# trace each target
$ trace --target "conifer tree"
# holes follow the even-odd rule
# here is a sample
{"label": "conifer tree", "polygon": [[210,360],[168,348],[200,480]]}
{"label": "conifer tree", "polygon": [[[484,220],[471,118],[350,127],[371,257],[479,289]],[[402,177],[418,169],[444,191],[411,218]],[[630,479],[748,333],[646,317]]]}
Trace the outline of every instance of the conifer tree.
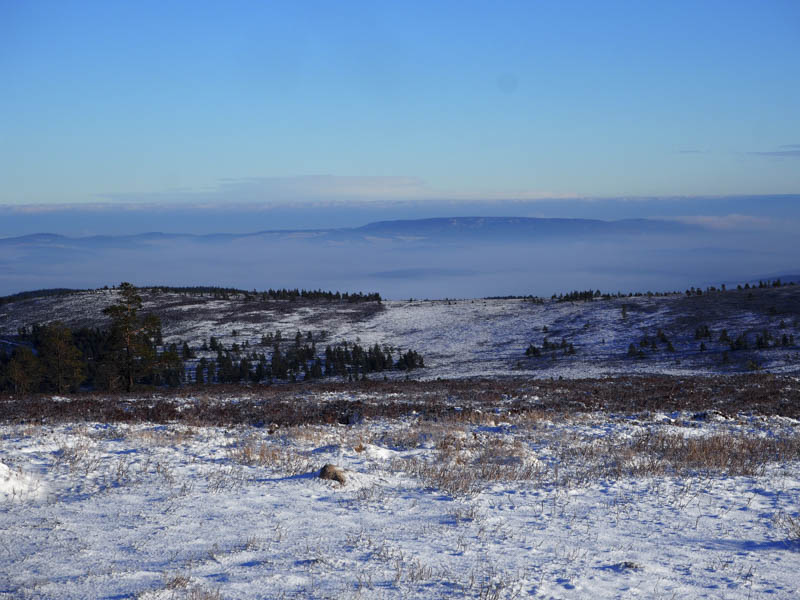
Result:
{"label": "conifer tree", "polygon": [[214,360],[208,362],[207,379],[207,383],[213,383],[215,379],[216,373],[216,366]]}
{"label": "conifer tree", "polygon": [[11,359],[6,368],[6,375],[11,387],[15,393],[26,393],[38,390],[41,379],[41,366],[38,358],[30,348],[20,346],[16,348],[13,353]]}
{"label": "conifer tree", "polygon": [[207,367],[207,362],[205,358],[201,358],[199,362],[196,367],[195,374],[195,383],[199,385],[204,384],[204,373]]}
{"label": "conifer tree", "polygon": [[55,322],[44,328],[41,345],[39,350],[42,366],[42,373],[49,388],[59,393],[63,393],[69,390],[75,390],[86,378],[87,370],[82,354],[73,342],[72,331],[60,322]]}
{"label": "conifer tree", "polygon": [[103,312],[112,318],[111,331],[111,351],[106,358],[109,363],[119,374],[126,391],[131,391],[141,377],[152,377],[157,361],[156,345],[161,336],[161,328],[160,319],[154,315],[140,317],[138,313],[142,306],[142,299],[133,285],[124,281],[119,287],[120,298],[117,303],[106,308]]}

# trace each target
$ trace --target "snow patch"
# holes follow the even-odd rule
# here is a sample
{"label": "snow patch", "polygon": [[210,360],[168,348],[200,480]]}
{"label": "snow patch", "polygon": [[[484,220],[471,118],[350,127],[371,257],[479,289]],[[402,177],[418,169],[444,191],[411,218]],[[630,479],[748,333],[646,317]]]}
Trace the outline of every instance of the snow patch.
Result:
{"label": "snow patch", "polygon": [[20,501],[37,500],[44,496],[45,491],[44,487],[40,481],[32,476],[23,472],[21,469],[13,469],[3,463],[0,463],[0,501]]}

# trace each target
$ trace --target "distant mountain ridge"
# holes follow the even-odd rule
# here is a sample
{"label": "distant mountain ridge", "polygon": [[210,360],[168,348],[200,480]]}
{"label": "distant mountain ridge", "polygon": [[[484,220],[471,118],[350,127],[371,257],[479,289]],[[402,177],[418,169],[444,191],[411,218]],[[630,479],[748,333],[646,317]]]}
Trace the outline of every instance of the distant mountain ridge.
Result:
{"label": "distant mountain ridge", "polygon": [[401,240],[425,239],[433,241],[437,239],[451,240],[460,238],[474,240],[533,241],[544,238],[579,236],[669,234],[699,230],[698,226],[663,220],[633,219],[610,221],[587,219],[536,218],[528,217],[444,217],[426,219],[381,221],[350,228],[271,230],[263,230],[250,233],[230,233],[196,234],[152,232],[129,235],[97,235],[82,237],[71,237],[57,234],[41,233],[0,239],[0,245],[20,245],[57,246],[63,244],[103,247],[128,243],[165,241],[178,239],[201,242],[219,242],[261,237],[295,239],[300,238],[337,241],[367,241],[377,238]]}
{"label": "distant mountain ridge", "polygon": [[619,234],[660,233],[673,233],[687,230],[687,226],[678,222],[643,219],[631,219],[612,221],[586,219],[512,217],[457,217],[453,218],[436,218],[413,220],[400,220],[376,222],[354,229],[367,234],[400,235],[405,234],[447,237],[457,236],[488,237],[512,235],[516,237],[533,236]]}

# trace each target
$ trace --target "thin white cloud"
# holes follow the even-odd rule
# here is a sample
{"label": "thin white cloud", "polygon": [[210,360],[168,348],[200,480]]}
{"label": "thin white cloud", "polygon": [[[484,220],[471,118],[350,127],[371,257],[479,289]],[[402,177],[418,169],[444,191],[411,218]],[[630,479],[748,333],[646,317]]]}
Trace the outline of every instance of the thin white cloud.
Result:
{"label": "thin white cloud", "polygon": [[711,229],[724,231],[743,230],[758,230],[773,229],[777,223],[770,218],[738,214],[720,215],[719,216],[707,215],[696,215],[665,217],[660,217],[665,220],[670,220],[692,225],[697,225]]}
{"label": "thin white cloud", "polygon": [[400,176],[350,176],[310,175],[293,177],[255,177],[235,179],[231,178],[221,179],[215,188],[199,190],[170,190],[147,193],[114,192],[101,195],[105,199],[117,203],[153,203],[191,203],[197,205],[241,203],[251,204],[260,203],[276,204],[333,200],[379,200],[420,197],[430,192],[419,178]]}
{"label": "thin white cloud", "polygon": [[266,204],[270,205],[354,202],[382,202],[436,200],[468,201],[519,200],[525,201],[547,199],[574,198],[578,195],[544,190],[516,189],[492,190],[465,193],[461,191],[433,188],[420,178],[408,176],[358,176],[308,175],[307,176],[230,178],[220,180],[216,188],[201,190],[172,190],[149,193],[108,193],[102,195],[103,199],[118,204],[146,203],[173,204],[188,203],[205,208],[222,205],[229,206],[233,204]]}
{"label": "thin white cloud", "polygon": [[780,145],[778,150],[770,151],[752,151],[747,154],[765,157],[794,158],[800,158],[800,144],[788,144],[786,145]]}
{"label": "thin white cloud", "polygon": [[366,208],[415,206],[437,203],[454,208],[476,202],[485,204],[502,203],[520,204],[544,200],[580,200],[578,196],[545,191],[534,191],[523,189],[462,193],[431,188],[423,179],[407,176],[355,176],[309,175],[292,177],[266,177],[228,178],[220,180],[216,186],[202,189],[179,188],[146,193],[105,193],[94,202],[59,204],[20,204],[0,205],[0,214],[12,214],[33,216],[67,211],[75,213],[88,212],[100,214],[124,211],[136,212],[199,211],[208,212],[223,211],[228,212],[237,211],[256,212],[287,208],[337,207]]}

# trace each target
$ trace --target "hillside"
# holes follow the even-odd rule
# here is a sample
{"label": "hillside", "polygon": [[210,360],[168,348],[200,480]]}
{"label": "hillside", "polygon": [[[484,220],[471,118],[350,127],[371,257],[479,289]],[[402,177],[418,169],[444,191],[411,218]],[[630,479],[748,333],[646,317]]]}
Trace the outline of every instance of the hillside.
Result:
{"label": "hillside", "polygon": [[[183,293],[153,289],[142,290],[145,312],[155,313],[162,319],[165,344],[186,342],[196,354],[186,365],[190,368],[203,357],[212,358],[215,353],[201,349],[213,336],[226,347],[236,344],[266,352],[262,337],[280,332],[282,339],[291,341],[299,331],[320,348],[344,342],[415,350],[424,356],[426,367],[412,376],[425,379],[473,376],[517,376],[578,378],[620,374],[653,373],[683,375],[745,372],[756,369],[777,373],[798,373],[800,365],[800,285],[670,295],[599,298],[588,301],[513,299],[357,302],[321,300],[266,300],[254,293]],[[58,319],[74,328],[108,326],[102,310],[116,300],[116,290],[96,290],[20,299],[0,305],[0,338],[12,343],[19,328]]]}

